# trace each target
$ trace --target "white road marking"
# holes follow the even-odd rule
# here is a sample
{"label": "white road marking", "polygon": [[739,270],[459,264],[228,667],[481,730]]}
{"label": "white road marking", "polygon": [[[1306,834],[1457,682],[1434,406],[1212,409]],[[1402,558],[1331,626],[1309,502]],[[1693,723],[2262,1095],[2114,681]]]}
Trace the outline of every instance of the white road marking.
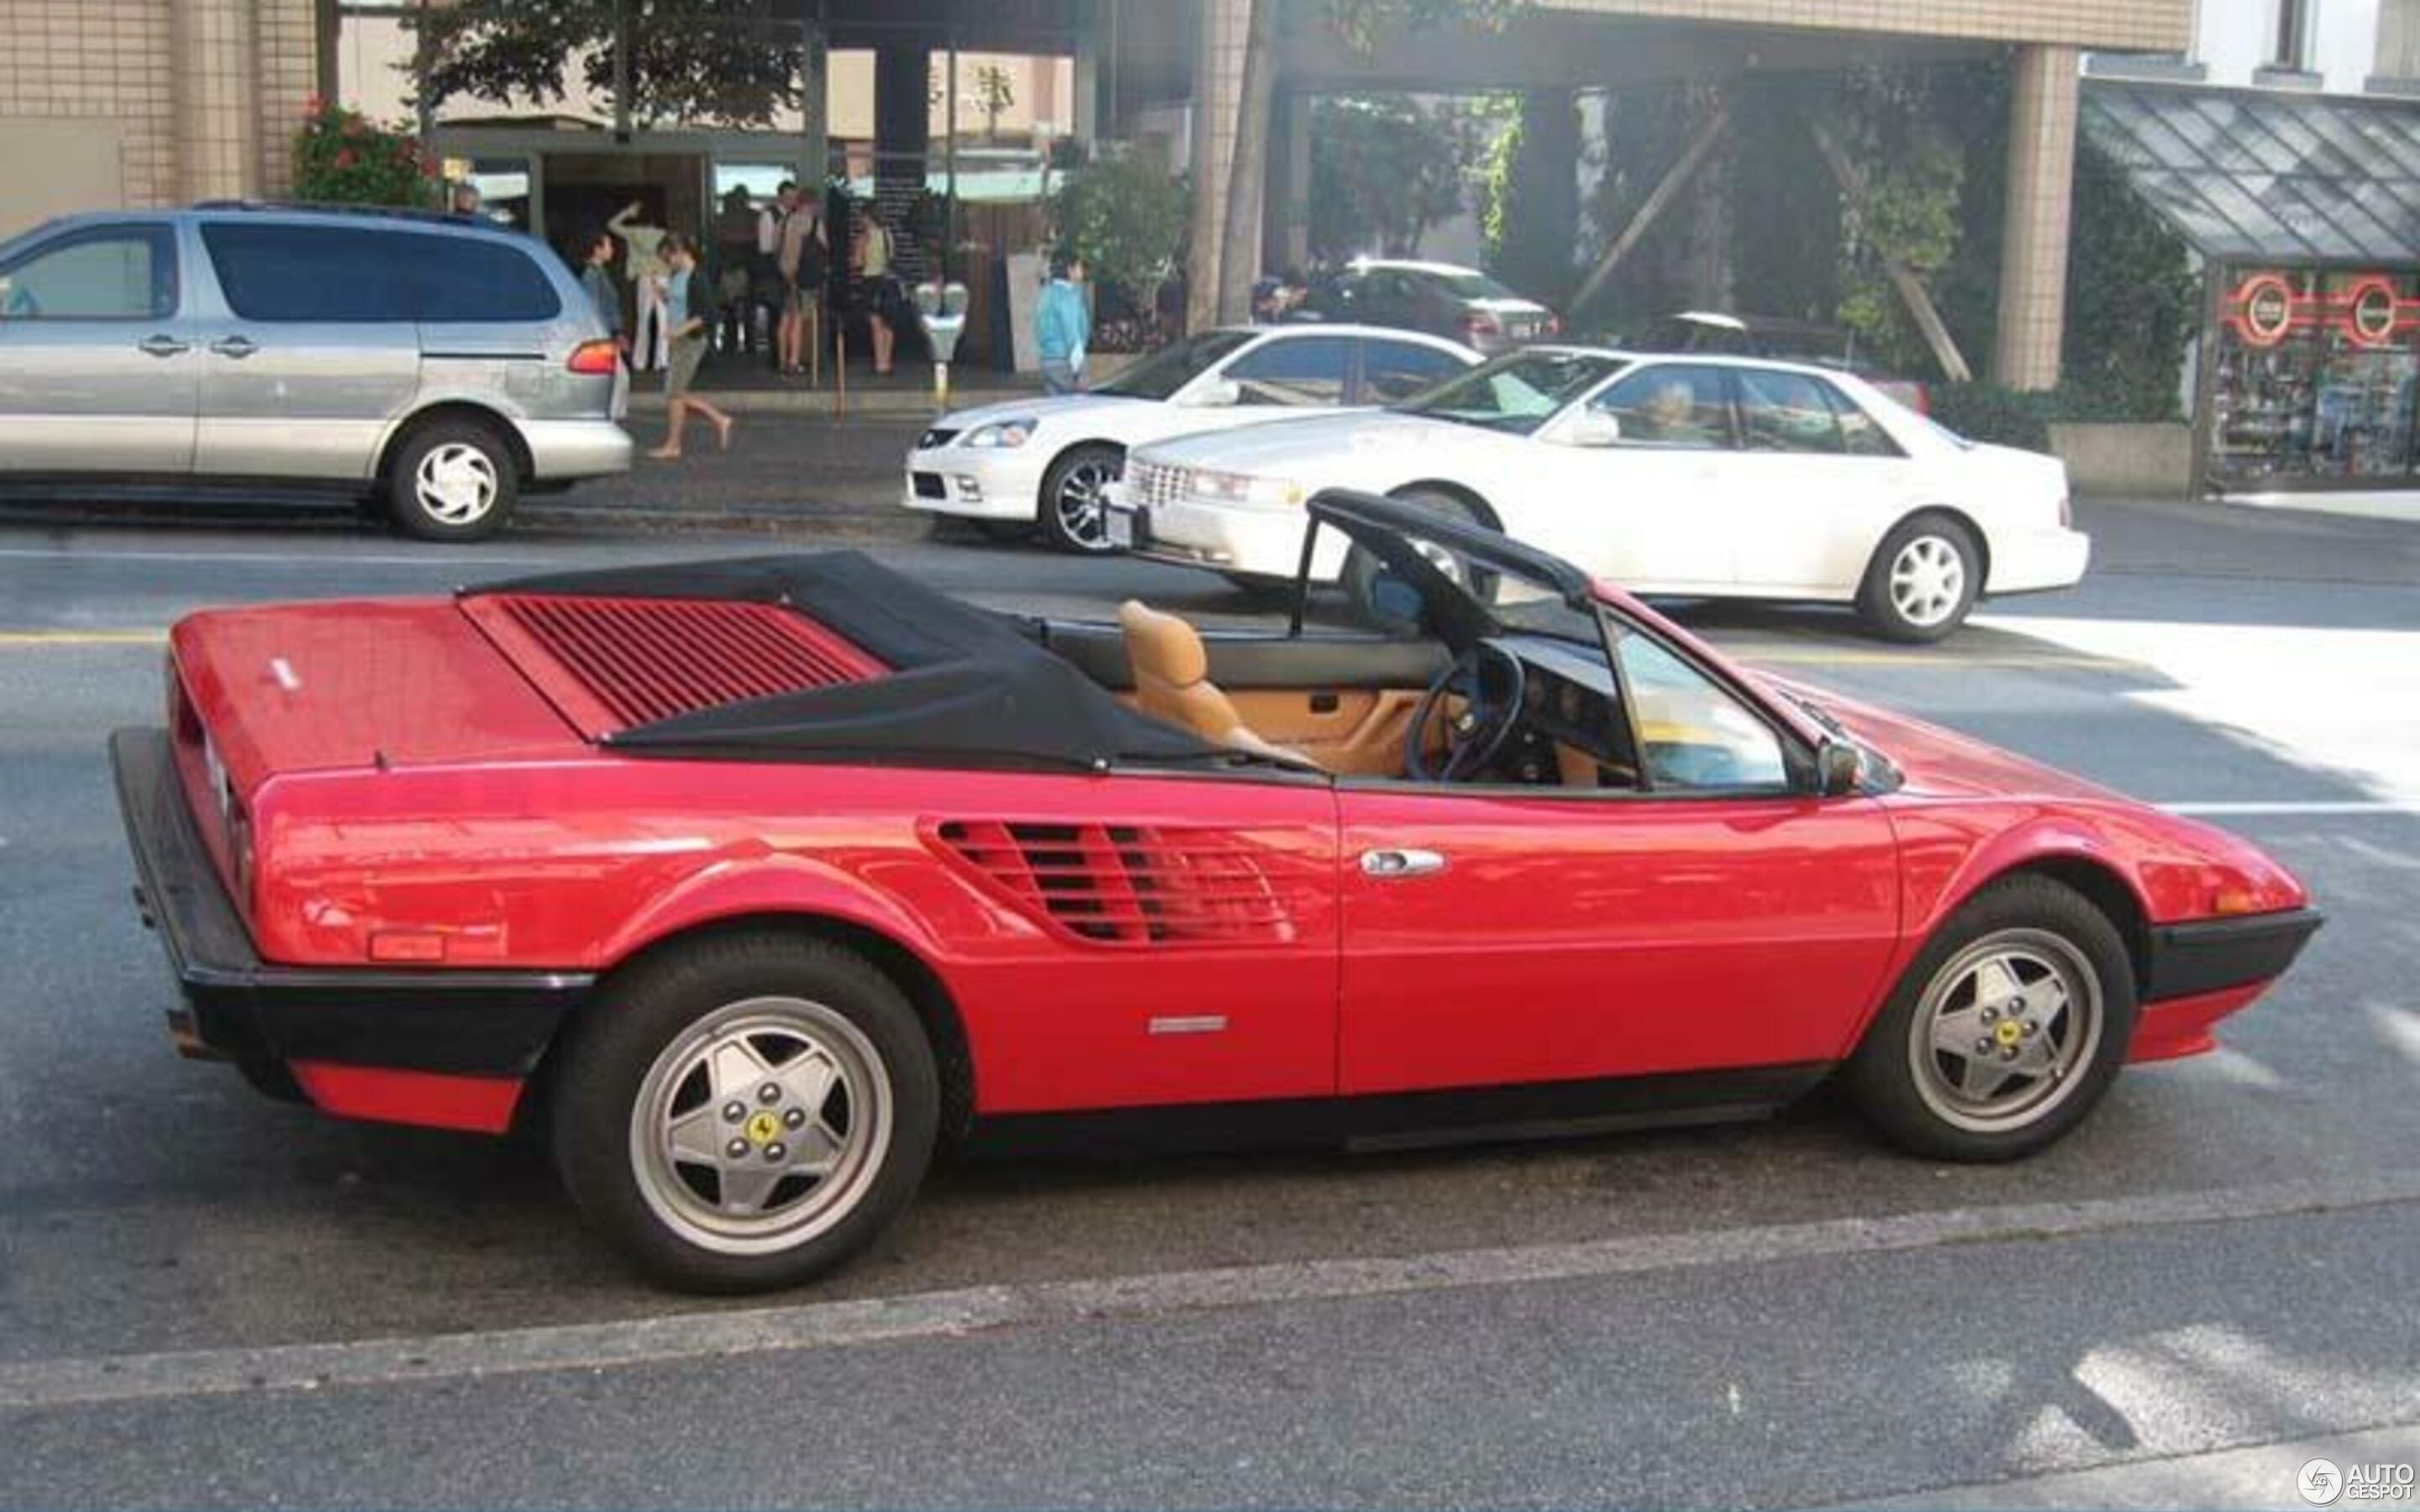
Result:
{"label": "white road marking", "polygon": [[341,1342],[32,1361],[0,1365],[0,1411],[96,1405],[265,1391],[362,1387],[856,1347],[1000,1329],[1065,1326],[1216,1310],[1396,1296],[1466,1288],[1512,1286],[1993,1242],[2029,1242],[2164,1227],[2204,1225],[2420,1203],[2420,1172],[2073,1201],[2010,1205],[1556,1244],[1274,1264],[1107,1278],[983,1287],[876,1299],[670,1315],[616,1321]]}
{"label": "white road marking", "polygon": [[2337,801],[2257,801],[2168,802],[2156,805],[2164,810],[2182,815],[2204,816],[2420,814],[2420,800]]}

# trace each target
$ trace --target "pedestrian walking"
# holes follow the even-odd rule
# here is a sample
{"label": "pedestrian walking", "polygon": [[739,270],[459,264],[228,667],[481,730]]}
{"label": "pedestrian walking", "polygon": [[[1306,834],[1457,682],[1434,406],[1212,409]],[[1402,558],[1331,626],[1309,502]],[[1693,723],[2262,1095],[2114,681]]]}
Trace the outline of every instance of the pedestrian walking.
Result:
{"label": "pedestrian walking", "polygon": [[735,422],[728,413],[690,391],[707,347],[716,314],[710,282],[699,272],[696,248],[679,234],[667,233],[659,248],[666,266],[662,295],[664,326],[669,338],[669,358],[666,368],[667,432],[663,443],[647,455],[667,460],[679,458],[689,416],[692,411],[705,417],[715,426],[719,445],[727,449]]}
{"label": "pedestrian walking", "polygon": [[1080,256],[1063,255],[1054,256],[1051,275],[1036,303],[1035,340],[1046,392],[1055,394],[1076,393],[1081,388],[1081,372],[1091,334],[1091,317],[1081,288],[1087,270]]}

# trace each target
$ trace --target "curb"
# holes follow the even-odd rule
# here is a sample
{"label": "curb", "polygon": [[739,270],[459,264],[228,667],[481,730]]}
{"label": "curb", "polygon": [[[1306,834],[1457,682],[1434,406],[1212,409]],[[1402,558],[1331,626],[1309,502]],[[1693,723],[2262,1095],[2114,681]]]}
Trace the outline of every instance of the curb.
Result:
{"label": "curb", "polygon": [[[828,386],[822,389],[698,390],[698,396],[734,414],[796,414],[840,420],[863,419],[927,421],[943,411],[928,392],[892,389],[851,390],[845,397],[845,414],[841,413],[839,391]],[[1017,389],[959,389],[954,390],[948,408],[956,409],[1039,396],[1039,391]],[[663,414],[667,402],[659,390],[633,391],[628,399],[628,414]]]}

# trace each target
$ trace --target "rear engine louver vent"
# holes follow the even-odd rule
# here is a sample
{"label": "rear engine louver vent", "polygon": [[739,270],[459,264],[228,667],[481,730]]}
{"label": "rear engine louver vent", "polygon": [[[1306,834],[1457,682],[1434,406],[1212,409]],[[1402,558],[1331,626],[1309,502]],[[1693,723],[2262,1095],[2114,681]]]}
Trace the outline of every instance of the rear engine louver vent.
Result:
{"label": "rear engine louver vent", "polygon": [[1289,897],[1294,886],[1280,879],[1291,857],[1247,844],[1223,832],[1141,825],[951,821],[937,826],[939,841],[1030,912],[1060,929],[1087,940],[1127,945],[1190,943],[1278,943],[1293,939],[1296,923]]}
{"label": "rear engine louver vent", "polygon": [[756,602],[497,594],[466,600],[464,609],[559,708],[593,737],[750,700],[874,677],[886,669],[856,646],[787,607]]}

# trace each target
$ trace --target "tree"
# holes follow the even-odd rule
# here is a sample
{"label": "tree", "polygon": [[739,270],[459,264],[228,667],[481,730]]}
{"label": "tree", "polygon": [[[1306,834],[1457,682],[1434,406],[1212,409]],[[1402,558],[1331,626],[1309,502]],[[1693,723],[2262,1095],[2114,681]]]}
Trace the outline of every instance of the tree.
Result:
{"label": "tree", "polygon": [[[1528,6],[1529,0],[1320,0],[1320,24],[1364,54],[1376,53],[1382,39],[1457,23],[1477,31],[1498,31]],[[1222,270],[1232,259],[1242,265],[1245,287],[1258,260],[1256,248],[1247,245],[1253,219],[1247,205],[1240,213],[1221,213],[1227,202],[1206,193],[1198,197],[1188,265],[1187,323],[1197,327],[1217,316]],[[1269,10],[1268,24],[1253,24],[1249,31],[1244,80],[1264,77],[1270,84],[1238,103],[1233,161],[1264,163],[1274,97],[1275,52],[1283,0],[1241,0],[1255,11]],[[1200,113],[1198,100],[1192,167],[1197,183],[1212,184],[1210,142],[1216,131]],[[1201,57],[1210,55],[1217,0],[1202,0],[1205,33],[1198,42]],[[1227,194],[1260,193],[1257,172],[1249,178],[1231,173]]]}
{"label": "tree", "polygon": [[1131,153],[1099,157],[1069,177],[1050,196],[1048,207],[1053,250],[1083,259],[1096,283],[1118,288],[1144,311],[1156,309],[1159,291],[1175,270],[1193,197],[1185,179],[1171,177],[1156,164]]}
{"label": "tree", "polygon": [[[703,120],[762,126],[802,100],[803,37],[794,25],[768,24],[762,0],[460,0],[456,4],[411,9],[404,22],[425,32],[427,63],[418,88],[431,101],[460,96],[501,101],[518,97],[549,101],[564,100],[575,85],[599,95],[612,93],[619,67],[627,61],[629,114],[639,119]],[[627,38],[628,60],[618,57]]]}
{"label": "tree", "polygon": [[1506,106],[1495,97],[1426,104],[1403,96],[1342,96],[1321,100],[1314,110],[1311,149],[1311,248],[1323,259],[1338,260],[1373,250],[1394,256],[1417,254],[1426,229],[1464,208],[1466,183],[1478,173],[1506,129]]}
{"label": "tree", "polygon": [[294,193],[304,202],[402,206],[427,203],[433,196],[435,165],[416,137],[405,131],[377,127],[357,112],[313,98],[294,143]]}

